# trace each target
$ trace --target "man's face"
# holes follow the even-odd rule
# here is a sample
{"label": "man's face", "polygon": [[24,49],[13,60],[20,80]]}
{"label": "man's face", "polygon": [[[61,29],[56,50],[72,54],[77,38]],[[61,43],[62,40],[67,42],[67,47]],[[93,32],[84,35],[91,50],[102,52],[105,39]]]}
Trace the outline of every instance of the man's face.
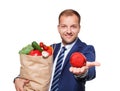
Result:
{"label": "man's face", "polygon": [[62,39],[62,41],[64,45],[69,44],[73,42],[74,42],[74,41],[78,35],[78,34],[80,30],[80,25],[79,25],[77,16],[73,15],[71,16],[61,16],[59,25],[58,26],[58,30]]}

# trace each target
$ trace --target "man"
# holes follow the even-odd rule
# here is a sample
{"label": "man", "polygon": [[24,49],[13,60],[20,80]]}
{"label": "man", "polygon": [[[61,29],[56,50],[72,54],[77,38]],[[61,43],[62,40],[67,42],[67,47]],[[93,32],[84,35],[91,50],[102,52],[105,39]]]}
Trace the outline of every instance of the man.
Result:
{"label": "man", "polygon": [[[93,46],[92,45],[88,45],[80,40],[78,37],[78,35],[80,31],[81,26],[80,25],[81,18],[78,12],[74,10],[70,9],[67,9],[60,13],[59,18],[58,33],[59,31],[60,37],[61,35],[62,42],[57,44],[53,44],[54,50],[54,55],[53,53],[54,59],[53,72],[52,74],[49,91],[85,91],[85,85],[86,81],[94,79],[96,76],[95,66],[99,66],[100,64],[97,62],[95,62],[95,51]],[[83,54],[86,57],[87,63],[86,65],[80,68],[72,67],[70,64],[70,56],[75,52],[79,52]],[[57,62],[59,57],[60,51],[63,46],[65,46],[66,50],[65,49],[64,57],[62,61],[62,66],[59,68],[61,69],[60,74],[58,80],[56,77],[56,83],[53,82],[55,77],[54,74],[55,76]],[[18,78],[15,79],[15,86],[17,91],[24,91],[23,88],[25,84],[29,82],[28,80],[22,79],[18,77]],[[55,87],[53,85],[54,83]]]}

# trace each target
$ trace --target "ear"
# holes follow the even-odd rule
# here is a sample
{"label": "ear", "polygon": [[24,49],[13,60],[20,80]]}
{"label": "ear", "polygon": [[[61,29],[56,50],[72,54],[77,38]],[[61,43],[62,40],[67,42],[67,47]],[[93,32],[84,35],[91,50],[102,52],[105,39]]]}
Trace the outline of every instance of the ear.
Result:
{"label": "ear", "polygon": [[81,29],[81,25],[79,25],[80,30]]}
{"label": "ear", "polygon": [[81,25],[79,25],[79,33],[81,29]]}
{"label": "ear", "polygon": [[58,24],[57,29],[58,27],[58,33],[60,30],[60,28]]}

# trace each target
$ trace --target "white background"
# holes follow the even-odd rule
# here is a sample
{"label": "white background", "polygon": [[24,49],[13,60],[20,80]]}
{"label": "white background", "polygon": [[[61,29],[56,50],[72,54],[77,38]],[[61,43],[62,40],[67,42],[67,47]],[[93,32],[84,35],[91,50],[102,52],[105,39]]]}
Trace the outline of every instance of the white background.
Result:
{"label": "white background", "polygon": [[37,0],[1,0],[0,3],[0,58],[0,91],[15,91],[13,80],[19,73],[19,69],[20,65],[18,51],[25,45],[32,42],[34,40],[39,41],[37,42],[42,41],[46,44],[49,45],[56,42],[60,42],[61,41],[57,30],[58,18],[59,13],[63,10],[69,8],[77,10],[81,15],[82,20],[81,23],[81,31],[79,35],[80,39],[84,41],[89,44],[93,44],[95,46],[96,52],[96,61],[99,61],[101,64],[101,66],[96,68],[97,72],[97,76],[94,80],[87,82],[86,87],[86,91],[120,91],[118,82],[120,81],[119,66],[119,53],[120,49],[119,38],[120,34],[118,33],[120,30],[120,9],[119,0],[41,0],[43,1]]}

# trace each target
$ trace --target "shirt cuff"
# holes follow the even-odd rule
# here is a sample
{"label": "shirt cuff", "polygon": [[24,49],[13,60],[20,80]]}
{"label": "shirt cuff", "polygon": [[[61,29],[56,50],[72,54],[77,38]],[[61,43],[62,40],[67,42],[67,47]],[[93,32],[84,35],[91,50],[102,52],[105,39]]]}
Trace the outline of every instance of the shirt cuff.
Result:
{"label": "shirt cuff", "polygon": [[18,78],[20,78],[20,75],[18,75],[18,76],[14,78],[13,83],[15,83],[15,80]]}
{"label": "shirt cuff", "polygon": [[77,78],[83,78],[87,76],[88,72],[88,69],[84,74],[78,75],[74,75],[76,79]]}

